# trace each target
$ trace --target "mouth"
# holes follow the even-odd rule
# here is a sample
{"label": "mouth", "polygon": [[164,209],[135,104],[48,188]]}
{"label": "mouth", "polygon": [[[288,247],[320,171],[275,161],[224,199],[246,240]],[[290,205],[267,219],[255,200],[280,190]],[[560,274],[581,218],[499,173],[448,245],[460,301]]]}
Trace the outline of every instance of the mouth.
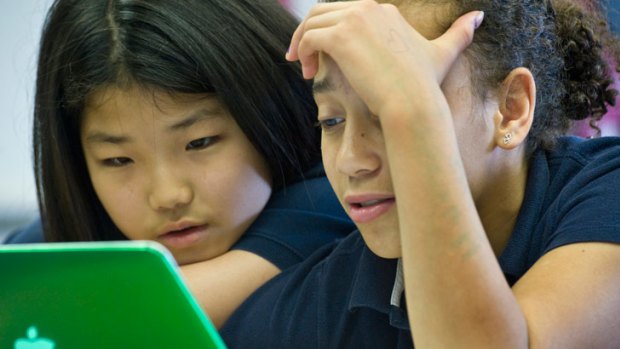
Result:
{"label": "mouth", "polygon": [[350,205],[357,208],[362,208],[374,206],[380,204],[389,200],[392,200],[393,202],[393,199],[374,199],[376,200],[371,200],[363,202],[359,202],[359,203],[352,202]]}
{"label": "mouth", "polygon": [[158,236],[157,240],[166,246],[173,249],[181,249],[189,247],[201,239],[201,238],[207,231],[208,225],[193,225],[174,230],[171,230],[159,236]]}
{"label": "mouth", "polygon": [[361,198],[353,198],[351,197],[346,200],[349,206],[349,215],[355,223],[367,223],[373,221],[392,209],[395,203],[395,197]]}

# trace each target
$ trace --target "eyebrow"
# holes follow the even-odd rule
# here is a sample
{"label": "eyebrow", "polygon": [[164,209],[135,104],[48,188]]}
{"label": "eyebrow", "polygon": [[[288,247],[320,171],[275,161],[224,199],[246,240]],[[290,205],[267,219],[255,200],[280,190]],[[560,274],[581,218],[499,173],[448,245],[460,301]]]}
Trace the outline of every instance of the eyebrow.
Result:
{"label": "eyebrow", "polygon": [[317,94],[331,92],[335,90],[335,86],[329,78],[324,78],[326,79],[319,80],[315,80],[312,87],[313,91],[313,94]]}
{"label": "eyebrow", "polygon": [[85,140],[89,143],[108,143],[117,145],[130,142],[131,138],[127,136],[121,136],[111,135],[107,133],[99,131],[95,131],[88,134]]}
{"label": "eyebrow", "polygon": [[[168,127],[169,130],[174,131],[184,130],[200,122],[223,116],[221,108],[202,108]],[[105,143],[118,145],[132,142],[132,137],[122,135],[114,135],[99,131],[95,131],[89,133],[85,140],[89,143]]]}
{"label": "eyebrow", "polygon": [[175,131],[187,129],[196,123],[220,117],[223,115],[222,109],[218,107],[214,108],[202,108],[185,118],[175,123],[169,127],[170,130]]}

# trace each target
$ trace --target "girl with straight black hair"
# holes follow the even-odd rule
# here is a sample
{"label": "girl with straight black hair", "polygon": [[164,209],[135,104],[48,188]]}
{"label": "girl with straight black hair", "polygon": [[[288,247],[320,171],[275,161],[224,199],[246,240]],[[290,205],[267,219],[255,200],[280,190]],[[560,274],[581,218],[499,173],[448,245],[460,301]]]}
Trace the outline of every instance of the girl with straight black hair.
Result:
{"label": "girl with straight black hair", "polygon": [[38,65],[33,135],[36,180],[45,241],[89,241],[131,239],[145,239],[158,241],[169,249],[182,267],[189,285],[212,320],[219,326],[248,294],[283,269],[302,260],[309,252],[353,230],[325,178],[320,162],[319,133],[314,126],[316,111],[309,84],[302,79],[298,66],[283,59],[297,21],[275,1],[228,0],[56,0],[45,21]]}

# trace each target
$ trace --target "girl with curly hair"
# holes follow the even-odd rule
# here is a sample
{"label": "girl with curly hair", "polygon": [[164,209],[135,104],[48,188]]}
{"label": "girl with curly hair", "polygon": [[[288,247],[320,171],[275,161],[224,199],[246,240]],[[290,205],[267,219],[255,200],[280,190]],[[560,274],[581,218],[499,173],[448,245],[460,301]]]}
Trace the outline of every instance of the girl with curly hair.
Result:
{"label": "girl with curly hair", "polygon": [[222,332],[232,348],[251,343],[261,347],[354,348],[505,348],[620,348],[620,200],[620,138],[582,139],[564,136],[575,119],[600,118],[616,100],[603,47],[618,48],[595,1],[586,8],[565,0],[408,0],[375,2],[366,0],[316,5],[296,31],[287,58],[301,61],[305,78],[314,78],[314,92],[322,134],[322,152],[328,178],[343,206],[360,230],[329,250],[324,250],[260,288],[231,318]]}

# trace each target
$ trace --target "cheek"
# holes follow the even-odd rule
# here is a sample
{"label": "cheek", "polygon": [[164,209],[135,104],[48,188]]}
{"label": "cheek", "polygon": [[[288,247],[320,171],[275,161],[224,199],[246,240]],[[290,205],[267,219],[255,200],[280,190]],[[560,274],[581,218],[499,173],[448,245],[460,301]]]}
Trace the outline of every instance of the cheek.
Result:
{"label": "cheek", "polygon": [[462,86],[462,83],[452,82],[443,86],[445,95],[452,114],[455,132],[461,157],[468,173],[468,177],[473,172],[479,167],[481,161],[490,150],[493,139],[493,105],[489,102],[483,102],[476,96],[472,95],[470,85]]}
{"label": "cheek", "polygon": [[132,233],[132,229],[135,229],[138,223],[135,217],[145,217],[142,207],[146,207],[146,203],[140,201],[135,189],[130,183],[114,181],[102,178],[95,175],[91,177],[93,186],[98,198],[103,206],[106,212],[117,227],[130,239],[137,239],[141,237]]}
{"label": "cheek", "polygon": [[233,231],[237,225],[245,225],[248,221],[252,222],[262,210],[272,193],[271,179],[265,163],[254,158],[238,155],[232,163],[228,161],[212,171],[206,170],[198,181],[202,182],[201,194],[203,202],[207,202],[210,207],[219,212],[219,216],[227,221]]}
{"label": "cheek", "polygon": [[338,181],[338,172],[336,160],[337,152],[337,145],[332,141],[326,140],[326,137],[322,137],[321,145],[322,159],[323,164],[326,175],[330,184],[340,199]]}
{"label": "cheek", "polygon": [[251,172],[240,167],[239,171],[229,172],[229,176],[225,177],[215,178],[211,181],[212,190],[202,190],[206,194],[207,206],[212,208],[211,214],[216,220],[221,235],[218,241],[213,241],[213,245],[223,252],[229,250],[234,243],[238,240],[262,212],[271,195],[271,184],[251,168]]}
{"label": "cheek", "polygon": [[459,149],[465,171],[472,195],[476,196],[480,187],[485,184],[488,168],[492,165],[491,161],[494,147],[493,142],[493,129],[492,122],[486,122],[490,119],[481,108],[476,114],[464,116],[455,120],[455,125]]}

